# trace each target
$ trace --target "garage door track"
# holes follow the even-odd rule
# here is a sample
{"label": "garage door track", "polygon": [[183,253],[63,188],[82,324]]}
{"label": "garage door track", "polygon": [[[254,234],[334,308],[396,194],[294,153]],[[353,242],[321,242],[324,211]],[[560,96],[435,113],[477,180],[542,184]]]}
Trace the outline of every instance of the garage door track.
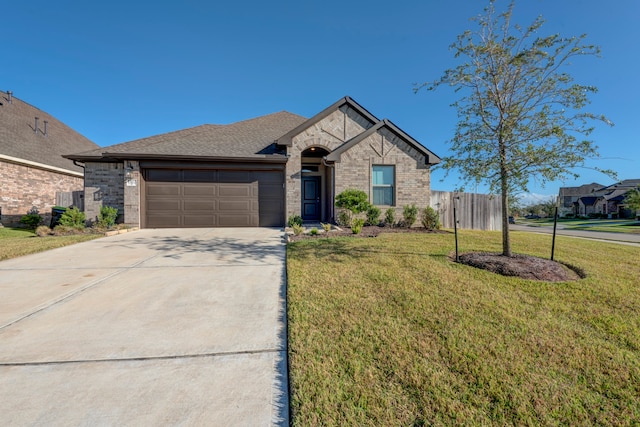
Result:
{"label": "garage door track", "polygon": [[288,425],[288,397],[286,368],[285,251],[281,230],[265,228],[234,228],[230,229],[189,229],[141,230],[11,260],[0,262],[0,420],[3,425]]}

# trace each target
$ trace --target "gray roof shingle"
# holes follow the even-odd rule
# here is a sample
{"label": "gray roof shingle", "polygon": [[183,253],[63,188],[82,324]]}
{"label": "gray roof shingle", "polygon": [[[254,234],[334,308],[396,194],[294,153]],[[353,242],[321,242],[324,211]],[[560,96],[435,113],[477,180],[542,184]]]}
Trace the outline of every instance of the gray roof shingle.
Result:
{"label": "gray roof shingle", "polygon": [[86,161],[101,158],[162,157],[242,158],[265,158],[269,155],[278,153],[274,141],[279,137],[306,120],[305,118],[288,112],[284,111],[226,125],[217,125],[207,124],[123,143],[111,146],[70,155],[69,158]]}
{"label": "gray roof shingle", "polygon": [[[20,159],[77,172],[83,172],[82,168],[74,165],[72,160],[62,157],[62,155],[76,152],[85,151],[99,146],[47,113],[13,96],[10,104],[8,94],[0,91],[0,143],[0,154]],[[35,132],[35,120],[38,116],[38,133]],[[47,121],[47,136],[44,135],[44,121]]]}

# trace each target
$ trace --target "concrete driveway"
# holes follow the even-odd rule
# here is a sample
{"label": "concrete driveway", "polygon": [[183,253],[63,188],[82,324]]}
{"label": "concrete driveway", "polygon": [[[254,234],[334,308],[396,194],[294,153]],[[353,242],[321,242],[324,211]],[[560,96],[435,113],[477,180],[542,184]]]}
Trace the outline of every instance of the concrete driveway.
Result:
{"label": "concrete driveway", "polygon": [[236,229],[141,230],[11,260],[0,262],[0,425],[53,425],[76,426],[121,425],[288,425],[288,383],[286,365],[285,258],[282,230],[260,228]]}

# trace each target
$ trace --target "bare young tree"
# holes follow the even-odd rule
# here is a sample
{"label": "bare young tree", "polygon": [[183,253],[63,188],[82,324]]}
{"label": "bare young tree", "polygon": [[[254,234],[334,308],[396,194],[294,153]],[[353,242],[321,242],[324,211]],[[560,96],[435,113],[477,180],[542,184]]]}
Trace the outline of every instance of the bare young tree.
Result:
{"label": "bare young tree", "polygon": [[479,27],[476,31],[464,31],[451,47],[461,64],[445,71],[441,79],[416,86],[416,92],[423,88],[433,90],[443,85],[448,85],[465,95],[452,105],[457,109],[458,121],[456,132],[451,142],[451,155],[443,159],[442,168],[460,170],[462,181],[488,184],[491,192],[500,193],[502,201],[503,256],[512,256],[508,223],[510,194],[527,190],[530,178],[534,177],[542,183],[571,176],[578,177],[573,168],[584,165],[586,159],[599,157],[595,143],[587,139],[593,130],[593,121],[613,125],[606,117],[583,111],[589,101],[588,96],[598,91],[595,87],[575,83],[572,76],[563,71],[572,58],[580,56],[599,56],[599,47],[583,44],[586,36],[564,38],[557,34],[544,36],[538,34],[544,22],[540,16],[526,29],[511,23],[514,2],[502,13],[496,13],[494,0],[490,0],[484,14],[472,19]]}

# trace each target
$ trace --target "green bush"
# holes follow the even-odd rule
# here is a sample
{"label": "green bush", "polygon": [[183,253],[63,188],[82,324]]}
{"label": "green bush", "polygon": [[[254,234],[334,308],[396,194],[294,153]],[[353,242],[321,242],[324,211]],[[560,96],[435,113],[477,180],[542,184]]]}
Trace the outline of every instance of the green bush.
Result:
{"label": "green bush", "polygon": [[395,209],[393,208],[388,208],[385,214],[385,224],[391,227],[393,227],[395,223]]}
{"label": "green bush", "polygon": [[366,222],[370,225],[378,225],[380,221],[379,219],[381,214],[381,209],[374,205],[370,205],[367,210],[366,213]]}
{"label": "green bush", "polygon": [[422,212],[421,222],[425,229],[430,230],[440,229],[441,226],[438,212],[434,209],[428,205]]}
{"label": "green bush", "polygon": [[403,221],[405,227],[410,228],[416,222],[418,214],[418,209],[415,204],[410,205],[405,205],[403,208]]}
{"label": "green bush", "polygon": [[59,224],[65,227],[69,227],[77,229],[84,229],[86,220],[84,212],[80,211],[77,207],[73,207],[68,209],[64,212],[60,218]]}
{"label": "green bush", "polygon": [[332,228],[332,225],[329,223],[321,223],[322,228],[323,228],[326,233],[330,232]]}
{"label": "green bush", "polygon": [[349,211],[354,214],[358,214],[367,210],[369,206],[368,197],[364,191],[355,189],[347,189],[342,192],[336,196],[335,201],[336,206],[340,208],[345,209]]}
{"label": "green bush", "polygon": [[314,227],[310,230],[310,234],[314,236],[318,234],[318,229],[315,227]]}
{"label": "green bush", "polygon": [[43,218],[39,215],[39,211],[36,207],[32,207],[27,214],[22,217],[19,222],[29,229],[34,230],[43,222]]}
{"label": "green bush", "polygon": [[287,222],[288,227],[292,227],[295,225],[302,226],[303,222],[303,220],[301,216],[299,215],[290,215]]}
{"label": "green bush", "polygon": [[352,221],[352,215],[350,211],[345,209],[343,209],[339,212],[337,221],[340,226],[349,227],[351,227]]}
{"label": "green bush", "polygon": [[293,231],[295,236],[302,234],[304,230],[304,226],[300,225],[294,223],[291,227]]}
{"label": "green bush", "polygon": [[106,206],[102,206],[98,218],[98,226],[104,228],[110,228],[114,226],[118,215],[118,209],[114,207]]}
{"label": "green bush", "polygon": [[352,222],[351,229],[353,234],[359,234],[361,231],[365,221],[361,218],[356,218],[352,220]]}

